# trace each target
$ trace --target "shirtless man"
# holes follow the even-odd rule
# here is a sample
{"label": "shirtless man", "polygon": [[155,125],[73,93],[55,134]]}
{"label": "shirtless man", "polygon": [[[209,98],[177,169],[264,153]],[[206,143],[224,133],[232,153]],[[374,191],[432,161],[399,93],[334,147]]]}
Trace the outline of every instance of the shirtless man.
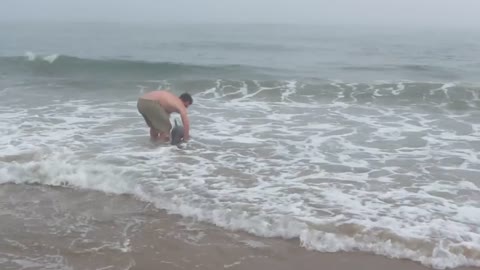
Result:
{"label": "shirtless man", "polygon": [[146,124],[150,127],[150,137],[154,140],[168,141],[169,139],[170,131],[172,127],[170,121],[170,114],[175,112],[180,114],[184,129],[184,135],[183,140],[186,141],[189,139],[189,121],[187,113],[187,109],[193,102],[192,96],[186,92],[178,97],[171,93],[165,90],[158,90],[146,93],[139,98],[137,102],[137,108],[138,110],[145,120]]}

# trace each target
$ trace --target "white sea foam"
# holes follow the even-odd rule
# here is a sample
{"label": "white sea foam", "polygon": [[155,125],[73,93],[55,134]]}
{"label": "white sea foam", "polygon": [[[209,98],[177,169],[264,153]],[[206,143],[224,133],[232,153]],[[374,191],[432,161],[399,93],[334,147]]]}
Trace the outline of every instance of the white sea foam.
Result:
{"label": "white sea foam", "polygon": [[[459,121],[451,114],[431,114],[404,107],[378,107],[353,101],[328,103],[310,101],[306,103],[295,101],[302,95],[297,82],[288,82],[279,86],[264,86],[258,81],[254,89],[247,89],[246,83],[234,84],[239,88],[227,90],[224,83],[218,81],[217,86],[194,96],[196,104],[191,107],[192,140],[185,149],[167,145],[157,146],[149,142],[147,127],[135,109],[135,103],[103,103],[80,99],[30,107],[12,106],[1,103],[2,120],[0,124],[0,182],[27,183],[70,186],[119,194],[127,193],[174,213],[208,222],[228,229],[239,230],[266,237],[298,238],[306,248],[327,252],[360,250],[397,258],[407,258],[439,269],[467,265],[480,266],[480,215],[478,201],[480,190],[476,176],[480,171],[475,138],[479,125],[464,119],[464,123],[472,124],[472,133],[461,135],[446,131],[449,127],[442,125],[442,120]],[[274,103],[258,97],[268,91],[280,91]],[[390,91],[405,91],[400,84]],[[128,249],[128,243],[122,243],[121,248]],[[33,110],[39,117],[30,117]]]}
{"label": "white sea foam", "polygon": [[58,54],[54,54],[48,55],[41,57],[37,56],[34,52],[28,51],[26,52],[25,53],[25,57],[26,57],[28,61],[34,61],[38,59],[49,63],[53,63],[59,56]]}
{"label": "white sea foam", "polygon": [[29,51],[25,53],[25,55],[29,61],[34,61],[36,58],[36,56],[33,52]]}
{"label": "white sea foam", "polygon": [[43,57],[43,60],[48,61],[46,62],[52,63],[58,58],[58,54],[53,54],[51,55],[50,55]]}

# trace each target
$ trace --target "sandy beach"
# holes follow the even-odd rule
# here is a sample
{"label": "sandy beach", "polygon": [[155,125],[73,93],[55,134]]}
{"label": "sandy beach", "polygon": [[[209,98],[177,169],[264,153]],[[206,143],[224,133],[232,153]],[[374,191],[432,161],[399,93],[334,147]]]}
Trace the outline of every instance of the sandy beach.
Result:
{"label": "sandy beach", "polygon": [[[398,260],[374,255],[358,253],[323,253],[305,250],[296,240],[257,237],[246,233],[227,231],[213,225],[201,223],[159,210],[151,204],[140,201],[129,195],[111,195],[96,191],[80,190],[70,188],[33,185],[2,184],[0,188],[0,235],[0,254],[3,259],[0,263],[3,269],[73,269],[77,270],[98,269],[137,269],[141,270],[168,269],[238,269],[303,270],[316,269],[355,270],[383,269],[394,270],[424,270],[431,269],[418,263],[406,260]],[[479,268],[460,268],[464,270],[473,270]]]}

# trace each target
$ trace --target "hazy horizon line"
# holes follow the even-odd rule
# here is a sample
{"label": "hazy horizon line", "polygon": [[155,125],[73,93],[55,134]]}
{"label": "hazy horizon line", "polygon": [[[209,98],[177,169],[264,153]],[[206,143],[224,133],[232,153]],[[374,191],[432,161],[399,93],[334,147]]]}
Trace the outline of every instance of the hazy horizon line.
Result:
{"label": "hazy horizon line", "polygon": [[166,25],[182,25],[186,26],[199,25],[253,25],[276,26],[298,26],[351,27],[359,26],[360,27],[384,28],[415,29],[441,29],[476,30],[480,30],[480,26],[476,25],[454,25],[424,24],[420,25],[410,24],[390,23],[358,22],[320,22],[316,21],[308,22],[303,21],[295,22],[290,21],[282,22],[276,22],[254,21],[249,22],[243,21],[205,21],[207,20],[189,21],[157,20],[153,19],[147,20],[123,20],[101,19],[67,19],[59,18],[55,19],[51,18],[41,18],[23,19],[19,20],[10,18],[0,18],[0,22],[5,23],[16,23],[20,24],[25,23],[55,23],[78,24],[110,24],[133,25],[159,24]]}

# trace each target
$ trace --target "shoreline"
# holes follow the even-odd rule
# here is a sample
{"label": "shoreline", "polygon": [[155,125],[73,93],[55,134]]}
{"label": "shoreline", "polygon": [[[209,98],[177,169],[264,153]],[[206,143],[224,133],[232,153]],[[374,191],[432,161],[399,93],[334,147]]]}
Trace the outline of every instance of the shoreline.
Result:
{"label": "shoreline", "polygon": [[[416,270],[429,270],[433,269],[407,259],[392,259],[384,256],[355,252],[323,253],[302,248],[298,240],[287,240],[279,238],[264,238],[251,235],[245,232],[229,231],[219,227],[168,213],[155,207],[151,204],[140,201],[129,195],[120,195],[108,194],[96,191],[38,185],[1,184],[0,189],[0,212],[2,216],[0,248],[0,266],[7,268],[19,267],[18,257],[25,261],[61,256],[62,268],[81,269],[228,269],[234,270],[266,268],[270,270],[311,269],[362,270],[380,269],[399,270],[403,269]],[[50,262],[36,262],[40,267],[28,269],[44,269]],[[474,267],[461,267],[454,270],[479,270]]]}

